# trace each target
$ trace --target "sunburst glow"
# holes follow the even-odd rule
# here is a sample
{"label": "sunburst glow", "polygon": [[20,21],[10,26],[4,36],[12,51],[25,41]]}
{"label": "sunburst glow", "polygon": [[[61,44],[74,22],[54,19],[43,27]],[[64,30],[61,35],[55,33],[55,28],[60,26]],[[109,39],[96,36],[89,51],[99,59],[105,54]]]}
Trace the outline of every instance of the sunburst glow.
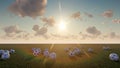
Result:
{"label": "sunburst glow", "polygon": [[64,21],[60,21],[59,25],[58,23],[58,28],[61,30],[65,30],[66,29],[66,25]]}

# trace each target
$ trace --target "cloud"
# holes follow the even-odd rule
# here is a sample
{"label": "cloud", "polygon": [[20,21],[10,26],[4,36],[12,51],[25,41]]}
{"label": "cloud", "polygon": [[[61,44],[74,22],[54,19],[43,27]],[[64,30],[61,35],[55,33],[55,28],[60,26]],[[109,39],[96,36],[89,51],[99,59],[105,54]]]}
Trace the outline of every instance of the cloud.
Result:
{"label": "cloud", "polygon": [[55,21],[54,17],[51,17],[47,18],[45,17],[40,19],[44,22],[45,22],[45,25],[52,26],[54,26],[56,22]]}
{"label": "cloud", "polygon": [[47,0],[16,0],[11,6],[10,4],[9,10],[14,13],[22,17],[28,16],[34,18],[38,16],[40,16],[44,14],[46,5],[47,4]]}
{"label": "cloud", "polygon": [[87,17],[92,18],[93,18],[93,15],[89,13],[86,12],[84,13]]}
{"label": "cloud", "polygon": [[114,23],[120,24],[120,19],[116,19],[112,20],[113,24]]}
{"label": "cloud", "polygon": [[93,36],[90,35],[86,33],[81,32],[79,33],[80,37],[81,40],[86,40],[91,39],[89,40],[93,39],[97,39],[97,37],[93,35]]}
{"label": "cloud", "polygon": [[120,38],[120,36],[115,33],[116,32],[111,32],[109,35],[110,38]]}
{"label": "cloud", "polygon": [[106,10],[108,11],[104,11],[102,15],[103,16],[107,18],[109,18],[113,17],[113,11],[111,10]]}
{"label": "cloud", "polygon": [[111,32],[110,35],[111,38],[115,38],[116,37],[116,33],[115,32]]}
{"label": "cloud", "polygon": [[13,26],[7,26],[3,28],[4,33],[5,31],[6,36],[11,36],[15,34],[17,34],[23,32],[23,31],[19,29],[19,26],[15,25],[11,25]]}
{"label": "cloud", "polygon": [[15,39],[21,39],[28,40],[33,38],[32,34],[25,31],[15,36]]}
{"label": "cloud", "polygon": [[39,27],[40,29],[39,25],[34,25],[32,29],[32,30],[37,31],[39,31]]}
{"label": "cloud", "polygon": [[[7,39],[12,40],[33,40],[33,38],[39,38],[41,37],[40,36],[46,39],[50,38],[49,37],[47,34],[48,29],[45,27],[41,27],[40,29],[39,25],[34,25],[32,28],[33,31],[35,31],[35,33],[30,32],[32,33],[30,33],[26,31],[21,30],[19,27],[20,26],[14,25],[10,25],[12,26],[7,26],[3,28],[3,30],[5,33],[6,34],[0,37],[3,39],[9,40]],[[38,36],[39,36],[39,37],[38,37]]]}
{"label": "cloud", "polygon": [[73,13],[71,16],[71,18],[76,19],[81,19],[81,15],[80,12],[75,12],[77,13]]}
{"label": "cloud", "polygon": [[47,27],[41,27],[40,29],[39,25],[34,25],[32,29],[33,30],[37,33],[35,34],[36,36],[41,35],[45,35],[46,34],[48,30]]}
{"label": "cloud", "polygon": [[37,32],[36,35],[43,35],[47,33],[48,29],[45,27],[40,28]]}
{"label": "cloud", "polygon": [[101,30],[100,32],[95,26],[91,26],[92,27],[88,27],[86,30],[86,32],[92,35],[93,35],[97,36],[101,34]]}
{"label": "cloud", "polygon": [[1,36],[2,39],[11,40],[17,40],[22,39],[20,40],[24,39],[24,40],[28,39],[32,37],[30,33],[27,32],[20,29],[18,25],[9,25],[11,26],[7,26],[2,28],[5,33],[5,35]]}

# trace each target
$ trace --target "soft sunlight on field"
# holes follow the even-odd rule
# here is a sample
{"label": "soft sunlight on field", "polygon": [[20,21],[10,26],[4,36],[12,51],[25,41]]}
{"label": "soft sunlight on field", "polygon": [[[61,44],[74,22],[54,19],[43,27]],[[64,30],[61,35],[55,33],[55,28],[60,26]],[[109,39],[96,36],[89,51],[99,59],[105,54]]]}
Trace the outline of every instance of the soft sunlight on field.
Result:
{"label": "soft sunlight on field", "polygon": [[[108,57],[111,52],[114,52],[118,54],[119,56],[120,54],[120,46],[116,44],[117,45],[113,44],[109,44],[111,45],[107,44],[103,45],[104,44],[87,44],[89,45],[85,44],[53,44],[55,45],[49,44],[16,44],[12,45],[8,44],[0,44],[0,49],[8,49],[12,48],[16,50],[16,53],[12,55],[11,55],[10,59],[6,60],[0,60],[0,68],[12,68],[10,67],[15,68],[41,68],[39,67],[46,68],[81,68],[79,67],[84,68],[114,68],[112,67],[116,68],[120,67],[120,62],[114,62],[108,59],[110,58]],[[55,61],[54,59],[54,61],[49,59],[50,58],[45,58],[41,53],[40,55],[35,57],[35,55],[34,57],[31,49],[33,48],[41,48],[42,51],[46,48],[50,49],[51,48],[50,52],[55,52],[57,56]],[[67,53],[64,49],[69,47],[71,50],[74,49],[76,47],[80,49],[81,49],[82,52],[83,53],[74,57],[73,58],[69,57],[68,52]],[[110,46],[112,49],[108,51],[105,51],[101,48],[104,46]],[[94,52],[93,53],[89,53],[88,50],[88,48],[93,48],[94,50]]]}

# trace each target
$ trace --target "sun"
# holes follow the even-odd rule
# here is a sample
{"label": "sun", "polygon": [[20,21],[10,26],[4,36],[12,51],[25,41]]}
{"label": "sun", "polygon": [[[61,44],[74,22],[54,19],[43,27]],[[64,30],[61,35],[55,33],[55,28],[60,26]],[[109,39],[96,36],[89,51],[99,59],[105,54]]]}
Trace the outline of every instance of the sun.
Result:
{"label": "sun", "polygon": [[66,25],[64,21],[62,19],[58,25],[59,30],[65,30],[66,29]]}

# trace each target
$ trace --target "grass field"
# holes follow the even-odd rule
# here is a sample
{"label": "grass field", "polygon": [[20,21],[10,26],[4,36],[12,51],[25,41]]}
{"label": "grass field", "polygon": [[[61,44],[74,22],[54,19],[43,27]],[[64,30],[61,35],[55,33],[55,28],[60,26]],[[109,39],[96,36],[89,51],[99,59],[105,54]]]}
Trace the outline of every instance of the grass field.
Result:
{"label": "grass field", "polygon": [[[16,50],[16,53],[15,54],[11,54],[10,59],[6,60],[0,60],[0,68],[120,68],[120,62],[112,62],[114,61],[109,60],[109,54],[113,52],[117,53],[120,57],[120,45],[118,44],[54,44],[53,48],[52,46],[51,48],[52,44],[0,44],[0,49],[10,49],[12,48]],[[36,56],[38,57],[33,56],[31,48],[41,48],[43,51],[45,48],[49,48],[50,50],[50,52],[56,52],[57,56],[56,60],[52,60],[48,58],[46,58],[42,55]],[[71,58],[67,55],[69,54],[63,50],[68,47],[71,48],[71,49],[77,47],[81,49],[82,49],[82,54],[74,57],[75,58]],[[101,48],[104,46],[110,46],[111,48],[111,50],[107,51],[105,51]],[[88,48],[92,48],[94,49],[94,53],[88,53],[87,50]]]}

